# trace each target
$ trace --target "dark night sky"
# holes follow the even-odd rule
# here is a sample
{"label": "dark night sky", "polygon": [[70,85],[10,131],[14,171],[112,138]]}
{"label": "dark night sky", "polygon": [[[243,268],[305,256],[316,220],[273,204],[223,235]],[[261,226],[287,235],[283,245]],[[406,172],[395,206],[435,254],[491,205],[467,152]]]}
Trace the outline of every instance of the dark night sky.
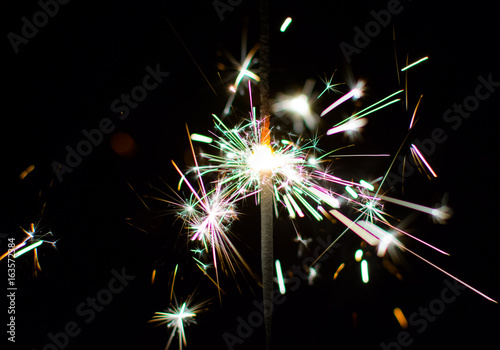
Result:
{"label": "dark night sky", "polygon": [[[220,283],[225,292],[220,305],[215,288],[194,265],[179,227],[170,215],[164,215],[167,206],[147,198],[149,212],[138,197],[157,195],[177,185],[178,177],[171,160],[183,167],[189,162],[185,123],[192,132],[205,133],[212,125],[211,113],[220,114],[228,98],[227,85],[236,76],[224,51],[240,59],[242,28],[248,28],[248,50],[258,41],[258,2],[244,0],[220,20],[211,1],[108,1],[101,5],[75,0],[63,5],[15,52],[8,33],[22,34],[23,18],[30,20],[41,8],[36,1],[5,1],[0,5],[2,94],[0,232],[20,240],[31,222],[40,220],[42,230],[53,232],[57,250],[45,245],[38,249],[42,271],[33,278],[32,254],[17,259],[16,340],[15,349],[55,349],[48,334],[59,334],[72,321],[81,333],[69,339],[66,349],[164,349],[170,331],[147,323],[155,312],[168,308],[171,272],[179,264],[176,294],[181,299],[196,290],[198,300],[213,297],[207,310],[197,317],[197,324],[186,328],[188,349],[226,349],[223,333],[237,334],[238,317],[246,318],[256,309],[252,302],[261,298],[257,282],[243,272],[236,281],[224,276]],[[386,9],[388,1],[317,1],[305,2],[271,1],[271,98],[279,92],[300,91],[306,79],[316,79],[315,92],[323,91],[321,79],[337,70],[334,81],[341,82],[352,76],[366,81],[366,93],[360,101],[365,107],[401,88],[396,75],[395,51],[400,64],[428,55],[430,59],[408,73],[408,111],[399,103],[373,115],[353,153],[395,153],[404,138],[413,108],[422,93],[423,97],[418,113],[419,121],[407,141],[428,139],[436,128],[442,129],[448,138],[427,157],[440,177],[431,181],[417,171],[404,181],[404,194],[399,184],[389,192],[395,197],[433,207],[447,192],[455,215],[447,225],[434,225],[425,214],[414,216],[409,232],[451,253],[447,258],[414,241],[402,240],[412,249],[492,297],[500,300],[497,210],[497,165],[500,158],[497,144],[500,79],[496,8],[492,2],[454,1],[452,6],[430,1],[401,1],[402,11],[347,64],[339,47],[341,41],[353,45],[356,27],[362,28],[373,19],[369,11]],[[400,266],[403,282],[389,273],[371,251],[371,283],[362,284],[353,255],[361,241],[351,232],[322,264],[313,287],[303,281],[297,290],[286,293],[286,302],[276,307],[274,325],[275,349],[380,349],[379,343],[395,341],[401,329],[391,312],[399,306],[408,318],[440,297],[446,276],[406,252]],[[465,346],[490,349],[497,340],[498,306],[467,289],[423,330],[422,322],[409,328],[413,349]],[[60,183],[52,167],[53,161],[64,162],[68,146],[75,148],[84,137],[82,130],[95,130],[106,117],[114,128]],[[258,211],[251,203],[233,229],[240,239],[235,242],[256,274],[260,276]],[[148,67],[169,73],[123,121],[111,107],[113,101],[142,83]],[[333,168],[338,176],[356,179],[379,177],[387,169],[390,159],[356,159],[336,161]],[[92,319],[78,307],[107,287],[114,270],[135,277]],[[280,258],[285,269],[300,264],[292,226],[286,218],[276,220],[275,258]],[[466,119],[446,121],[443,114],[475,93],[479,75],[494,81],[491,92]],[[341,226],[301,219],[296,223],[304,237],[313,237],[312,250],[318,245],[316,238],[339,235]],[[122,134],[132,138],[136,148],[131,156],[120,156],[111,145]],[[351,101],[319,123],[320,135],[354,108]],[[257,328],[247,341],[233,349],[263,349],[263,327]],[[320,145],[325,151],[348,143],[345,139],[332,136],[323,138]],[[240,117],[248,112],[248,95],[238,96],[233,106]],[[312,106],[318,114],[338,97],[330,93]],[[294,19],[289,29],[281,34],[278,27],[288,15]],[[396,217],[405,218],[410,211],[386,205]],[[347,266],[335,282],[331,276],[343,261]],[[18,175],[32,163],[36,168],[22,181]],[[150,284],[152,269],[158,270],[155,285]],[[0,237],[2,253],[7,249],[6,236]],[[2,260],[1,270],[7,281],[7,264]],[[6,307],[1,312],[3,325],[8,321]],[[217,63],[227,64],[228,69],[219,72]],[[357,324],[353,328],[352,313],[357,312]]]}

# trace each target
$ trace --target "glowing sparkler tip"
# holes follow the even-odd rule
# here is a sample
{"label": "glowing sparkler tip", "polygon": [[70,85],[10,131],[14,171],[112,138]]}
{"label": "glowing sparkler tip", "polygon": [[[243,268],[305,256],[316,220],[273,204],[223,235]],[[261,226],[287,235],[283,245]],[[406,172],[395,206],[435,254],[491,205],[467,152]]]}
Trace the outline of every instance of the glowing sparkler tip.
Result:
{"label": "glowing sparkler tip", "polygon": [[277,166],[276,161],[278,160],[274,157],[270,146],[266,145],[259,145],[255,147],[255,148],[252,154],[247,161],[249,166],[255,171],[260,171],[271,170]]}

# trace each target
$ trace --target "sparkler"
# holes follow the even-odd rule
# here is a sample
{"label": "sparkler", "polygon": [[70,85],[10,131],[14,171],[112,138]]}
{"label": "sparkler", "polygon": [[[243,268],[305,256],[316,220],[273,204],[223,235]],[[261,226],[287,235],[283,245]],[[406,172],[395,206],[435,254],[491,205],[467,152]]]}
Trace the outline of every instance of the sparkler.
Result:
{"label": "sparkler", "polygon": [[[301,142],[290,137],[281,139],[270,136],[268,145],[264,140],[265,121],[256,119],[255,113],[251,112],[251,119],[232,129],[213,114],[216,132],[212,134],[212,142],[208,145],[218,150],[219,154],[201,153],[201,156],[210,162],[205,165],[197,165],[190,171],[196,173],[200,183],[201,195],[197,193],[177,167],[176,168],[190,188],[196,200],[194,206],[202,205],[204,214],[199,216],[193,208],[193,203],[181,212],[191,223],[192,239],[207,237],[208,232],[219,232],[213,237],[205,240],[212,244],[214,264],[217,258],[225,256],[227,261],[231,262],[231,256],[243,260],[237,253],[227,237],[228,229],[219,226],[231,221],[237,214],[231,207],[236,201],[254,195],[260,201],[262,210],[264,189],[269,188],[271,195],[271,203],[277,216],[279,215],[278,205],[284,206],[291,219],[308,215],[318,220],[325,218],[335,218],[371,246],[377,247],[377,256],[382,257],[390,245],[394,245],[415,255],[441,271],[444,271],[407,248],[390,233],[378,226],[375,222],[385,225],[395,232],[407,235],[446,255],[446,253],[414,237],[390,224],[383,209],[383,202],[391,203],[422,212],[444,221],[451,217],[451,211],[446,206],[433,208],[378,194],[381,184],[375,189],[374,183],[386,178],[382,177],[372,182],[361,180],[357,183],[336,177],[318,168],[324,158],[317,146],[319,140],[315,138]],[[353,204],[362,214],[353,221],[340,211],[341,203],[346,201]],[[215,179],[212,184],[216,188],[207,192],[201,178],[211,176]],[[369,281],[367,260],[363,260],[361,264],[362,270],[362,278],[365,283]],[[329,186],[343,186],[350,196],[332,190]],[[457,280],[486,298],[493,300],[460,280],[453,276]],[[227,209],[217,210],[208,203]],[[321,205],[327,205],[334,209],[327,211]],[[328,186],[321,186],[319,182],[325,182]],[[268,211],[272,213],[271,207],[266,207]],[[310,202],[316,203],[316,209]],[[228,254],[233,249],[235,254]],[[224,248],[227,244],[231,249]]]}
{"label": "sparkler", "polygon": [[[244,261],[228,237],[231,224],[238,216],[235,204],[247,197],[254,196],[261,209],[261,248],[264,313],[267,347],[270,347],[273,273],[275,263],[280,292],[286,292],[280,261],[273,259],[273,219],[280,216],[279,206],[285,208],[290,219],[308,216],[319,221],[325,219],[342,223],[346,228],[334,243],[347,231],[355,232],[365,243],[377,248],[377,256],[383,257],[390,246],[395,246],[414,255],[489,300],[494,300],[410,250],[395,237],[398,233],[414,239],[443,254],[447,253],[390,224],[390,216],[384,212],[384,203],[391,203],[428,214],[442,222],[451,218],[451,210],[445,206],[433,208],[390,197],[379,193],[390,169],[385,176],[370,182],[363,180],[357,181],[340,179],[321,167],[332,152],[324,154],[317,147],[319,137],[293,139],[290,135],[279,138],[270,126],[268,41],[267,26],[267,5],[265,0],[261,4],[260,72],[258,78],[246,70],[255,52],[251,52],[245,61],[233,87],[237,87],[245,76],[260,82],[260,120],[252,104],[251,83],[247,84],[251,103],[250,118],[232,128],[213,114],[215,130],[210,136],[191,134],[191,141],[202,142],[217,152],[203,152],[199,155],[208,162],[199,165],[191,144],[195,166],[185,174],[173,163],[191,193],[191,199],[177,204],[182,208],[177,215],[184,220],[192,241],[200,241],[206,251],[211,249],[214,266],[217,272],[217,261],[222,260],[235,272],[234,260]],[[367,116],[401,100],[395,96],[405,90],[399,90],[353,114],[327,131],[328,136],[361,128],[368,122]],[[306,97],[304,93],[295,99],[282,100],[274,106],[274,112],[293,111],[304,118],[312,113]],[[357,99],[362,95],[364,82],[358,82],[351,90],[335,101],[321,113],[323,117],[350,99]],[[360,249],[354,258],[360,263],[362,281],[367,284],[370,280],[368,263]],[[415,145],[411,145],[411,152],[433,176],[438,176]],[[353,220],[340,210],[345,203],[351,204],[361,214]],[[187,179],[187,174],[195,174],[199,185],[196,189]],[[310,279],[315,278],[317,271],[313,266],[321,255],[309,267]],[[420,99],[411,119],[409,130],[413,127]],[[320,95],[334,87],[330,78],[326,88]],[[345,265],[341,264],[333,276],[335,280]],[[425,58],[405,67],[403,71],[427,59]],[[206,271],[206,266],[197,260],[199,268]],[[224,113],[228,114],[229,100]],[[208,177],[212,181],[204,183]],[[217,275],[217,288],[220,283]]]}

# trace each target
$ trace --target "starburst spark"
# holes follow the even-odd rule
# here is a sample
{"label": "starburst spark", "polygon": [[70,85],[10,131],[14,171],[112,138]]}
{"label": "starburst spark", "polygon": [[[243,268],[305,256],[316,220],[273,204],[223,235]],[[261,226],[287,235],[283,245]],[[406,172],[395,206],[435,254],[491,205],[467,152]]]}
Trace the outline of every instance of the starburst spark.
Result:
{"label": "starburst spark", "polygon": [[192,198],[189,202],[176,204],[182,208],[178,213],[189,233],[190,240],[200,242],[204,251],[211,251],[213,262],[216,271],[218,287],[218,266],[217,261],[227,264],[231,272],[236,273],[236,268],[235,261],[239,261],[249,272],[250,269],[234,245],[229,238],[230,230],[231,225],[237,217],[236,205],[237,199],[234,195],[229,193],[218,183],[212,191],[206,192],[205,186],[201,177],[198,179],[200,184],[200,194],[185,177],[176,164],[172,162],[175,167],[191,191]]}
{"label": "starburst spark", "polygon": [[174,296],[174,302],[170,306],[170,307],[163,312],[156,312],[149,322],[157,322],[158,326],[165,325],[173,330],[172,331],[165,349],[169,349],[173,339],[177,335],[179,342],[179,349],[182,349],[183,345],[187,347],[187,343],[185,331],[185,327],[191,324],[196,324],[195,317],[206,302],[198,303],[200,304],[191,305],[192,300],[190,298],[180,306]]}

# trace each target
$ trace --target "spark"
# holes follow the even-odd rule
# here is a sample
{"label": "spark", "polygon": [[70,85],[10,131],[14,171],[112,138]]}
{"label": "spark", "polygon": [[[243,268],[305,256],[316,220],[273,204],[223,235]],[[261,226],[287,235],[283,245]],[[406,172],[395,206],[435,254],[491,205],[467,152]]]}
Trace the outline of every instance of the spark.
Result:
{"label": "spark", "polygon": [[38,257],[38,253],[37,249],[44,243],[51,244],[54,248],[57,242],[58,241],[53,241],[45,240],[44,238],[49,235],[53,235],[52,234],[51,230],[46,233],[39,233],[38,226],[40,224],[31,223],[29,229],[27,230],[21,227],[22,231],[27,235],[22,241],[11,249],[0,256],[0,261],[4,258],[11,253],[13,253],[13,257],[17,258],[21,256],[30,251],[33,251],[34,266],[35,268],[34,274],[36,275],[38,271],[42,271]]}
{"label": "spark", "polygon": [[410,68],[428,59],[429,57],[427,56],[425,57],[424,57],[420,59],[415,62],[408,65],[401,69],[401,72],[405,71]]}
{"label": "spark", "polygon": [[312,286],[313,284],[314,279],[317,277],[317,272],[315,268],[313,267],[309,267],[308,280],[308,285]]}
{"label": "spark", "polygon": [[[238,89],[241,82],[246,78],[259,82],[261,78],[250,70],[250,67],[253,61],[253,58],[259,49],[259,44],[256,44],[245,57],[245,55],[242,49],[242,58],[243,62],[238,65],[237,69],[239,72],[234,82],[229,88],[231,95],[228,100],[224,109],[224,115],[228,115],[236,93]],[[246,48],[246,43],[241,46]]]}
{"label": "spark", "polygon": [[213,139],[207,136],[194,133],[192,134],[191,135],[191,140],[194,141],[205,143],[210,143],[214,140]]}
{"label": "spark", "polygon": [[[436,265],[423,257],[409,249],[404,245],[394,238],[392,238],[390,243],[392,243],[397,246],[402,250],[407,251],[436,269],[448,276],[452,278],[466,287],[480,295],[486,299],[491,301],[497,303],[497,301],[476,289],[445,270]],[[387,236],[388,234],[383,230],[375,225],[368,222],[361,221],[358,226],[378,239],[379,240],[384,238],[380,236]],[[357,233],[355,230],[357,225],[358,224],[354,223],[348,226],[351,230]],[[346,221],[345,225],[347,223],[350,221]],[[333,214],[333,210],[330,212]]]}
{"label": "spark", "polygon": [[360,180],[360,185],[369,190],[372,191],[374,190],[374,186],[370,183],[368,183],[368,182],[364,180]]}
{"label": "spark", "polygon": [[380,241],[380,243],[377,250],[377,256],[379,257],[383,257],[389,246],[393,241],[394,237],[392,235],[388,234],[386,235],[384,235]]}
{"label": "spark", "polygon": [[346,94],[337,100],[322,112],[320,116],[322,117],[341,104],[348,100],[352,98],[357,99],[361,96],[362,92],[361,88],[363,87],[364,83],[360,82],[356,84],[356,87],[351,90]]}
{"label": "spark", "polygon": [[326,134],[330,135],[341,132],[347,131],[351,131],[356,130],[366,125],[368,121],[365,117],[360,119],[356,119],[348,122],[340,126],[334,127],[328,130]]}
{"label": "spark", "polygon": [[345,266],[345,263],[342,263],[337,269],[333,277],[334,280],[336,280],[336,279],[341,271],[342,271]]}
{"label": "spark", "polygon": [[13,257],[16,258],[31,250],[35,249],[42,244],[43,244],[43,241],[41,240],[38,241],[22,249],[18,250],[14,253]]}
{"label": "spark", "polygon": [[294,124],[293,126],[295,133],[301,133],[304,129],[304,124],[310,130],[315,130],[317,126],[319,118],[317,114],[311,109],[311,104],[313,100],[312,95],[315,82],[313,79],[307,79],[300,93],[290,95],[279,93],[276,96],[276,102],[272,104],[272,111],[278,116],[286,116],[291,118]]}
{"label": "spark", "polygon": [[174,302],[168,309],[163,312],[155,312],[154,317],[148,322],[157,322],[158,326],[165,325],[173,330],[172,331],[165,349],[169,348],[176,334],[179,340],[179,349],[182,349],[183,345],[187,347],[187,342],[185,332],[185,327],[191,324],[196,324],[195,317],[197,312],[202,308],[205,303],[204,302],[191,306],[191,298],[190,298],[180,306],[174,296]]}
{"label": "spark", "polygon": [[425,159],[424,157],[418,149],[414,144],[411,144],[411,148],[412,152],[416,152],[415,153],[423,164],[425,164],[425,165],[430,172],[431,172],[434,177],[437,177],[437,175],[435,172]]}
{"label": "spark", "polygon": [[403,250],[405,250],[428,264],[446,275],[478,294],[486,299],[495,303],[499,303],[498,302],[485,294],[481,292],[477,289],[471,286],[450,273],[448,272],[419,255],[401,244],[396,242],[396,245]]}
{"label": "spark", "polygon": [[412,129],[412,128],[414,124],[416,114],[422,98],[424,96],[422,95],[421,95],[418,101],[413,114],[410,122],[409,129],[409,130]]}
{"label": "spark", "polygon": [[408,328],[408,322],[401,309],[397,307],[393,310],[393,312],[401,327],[404,329]]}
{"label": "spark", "polygon": [[297,231],[297,238],[294,239],[294,241],[299,243],[298,248],[297,256],[300,258],[303,254],[304,248],[305,246],[307,248],[309,243],[312,242],[312,238],[303,239]]}
{"label": "spark", "polygon": [[346,186],[345,188],[348,193],[355,199],[358,198],[358,194],[353,190],[351,186]]}
{"label": "spark", "polygon": [[356,119],[362,118],[363,117],[383,108],[396,102],[400,99],[396,99],[376,108],[374,108],[374,107],[395,96],[405,90],[402,89],[400,90],[395,92],[389,95],[375,103],[350,116],[349,118],[338,124],[336,125],[339,125],[348,121],[353,120],[354,117],[358,117]]}
{"label": "spark", "polygon": [[341,222],[349,229],[351,230],[359,236],[365,241],[372,246],[376,246],[379,242],[378,238],[370,232],[365,229],[358,224],[354,222],[343,214],[336,210],[331,210],[330,213]]}
{"label": "spark", "polygon": [[176,264],[176,266],[172,275],[172,279],[170,295],[170,300],[172,300],[173,295],[174,291],[174,287],[177,274],[178,268],[178,264]]}
{"label": "spark", "polygon": [[332,91],[338,93],[340,93],[340,91],[336,89],[335,90],[335,86],[342,85],[343,83],[332,84],[333,77],[336,71],[334,71],[334,72],[330,78],[330,79],[327,80],[326,77],[326,73],[325,76],[325,80],[322,80],[325,85],[326,85],[324,90],[318,95],[317,99],[318,99],[326,92],[331,90]]}
{"label": "spark", "polygon": [[363,254],[363,250],[359,249],[355,252],[355,260],[358,262],[360,262],[362,258]]}
{"label": "spark", "polygon": [[362,260],[361,262],[361,266],[362,280],[365,284],[369,282],[368,265],[367,261],[366,260]]}
{"label": "spark", "polygon": [[275,262],[276,267],[279,290],[281,294],[285,294],[286,292],[286,290],[284,282],[283,274],[282,272],[280,260],[277,259]]}
{"label": "spark", "polygon": [[24,180],[27,175],[35,169],[35,166],[33,165],[28,166],[23,172],[19,175],[19,179],[21,180]]}
{"label": "spark", "polygon": [[293,18],[289,17],[288,18],[287,17],[281,26],[280,29],[281,32],[285,32],[288,27],[292,21],[292,19]]}
{"label": "spark", "polygon": [[432,208],[417,204],[393,198],[381,194],[380,199],[390,202],[412,209],[425,213],[429,214],[435,217],[444,220],[448,220],[453,215],[448,207]]}

